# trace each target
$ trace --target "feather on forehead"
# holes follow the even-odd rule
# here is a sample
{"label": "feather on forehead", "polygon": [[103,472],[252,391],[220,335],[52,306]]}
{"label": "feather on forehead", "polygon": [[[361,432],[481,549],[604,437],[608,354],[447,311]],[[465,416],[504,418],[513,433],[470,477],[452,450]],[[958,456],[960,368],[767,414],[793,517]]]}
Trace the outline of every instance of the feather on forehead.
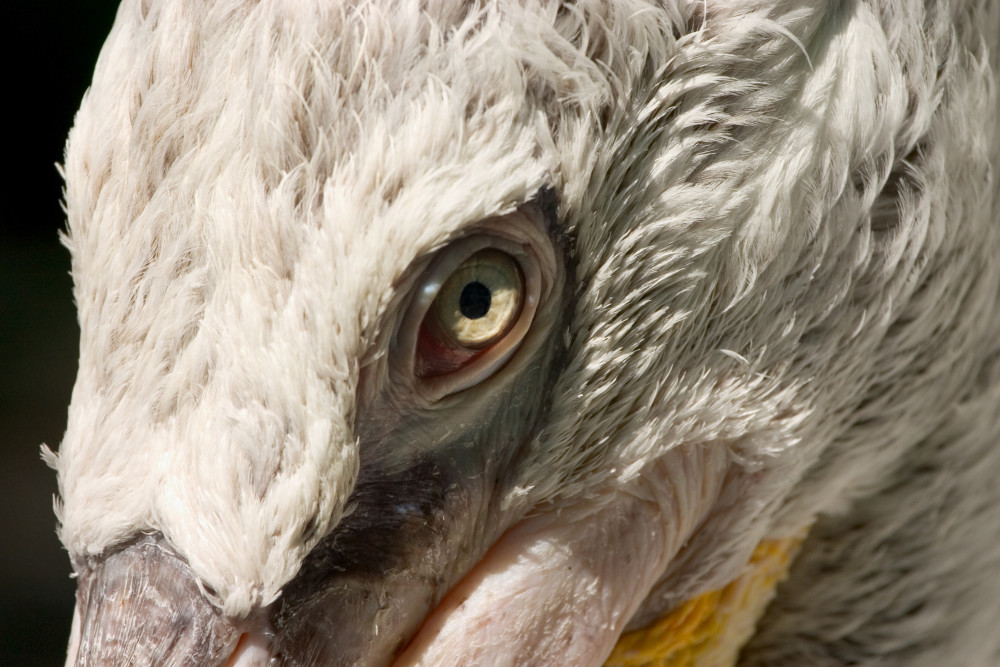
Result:
{"label": "feather on forehead", "polygon": [[[358,467],[351,420],[357,364],[399,277],[415,258],[462,232],[463,225],[510,211],[560,176],[554,149],[553,95],[577,100],[560,112],[583,117],[610,94],[596,67],[559,32],[554,9],[540,23],[528,10],[443,7],[437,18],[410,5],[281,9],[274,4],[195,3],[124,3],[71,138],[67,161],[70,235],[82,328],[81,371],[62,454],[62,537],[77,555],[98,553],[140,527],[154,526],[166,534],[233,611],[273,597],[317,538],[303,539],[303,526],[320,535],[340,517]],[[110,508],[102,498],[131,498]]]}

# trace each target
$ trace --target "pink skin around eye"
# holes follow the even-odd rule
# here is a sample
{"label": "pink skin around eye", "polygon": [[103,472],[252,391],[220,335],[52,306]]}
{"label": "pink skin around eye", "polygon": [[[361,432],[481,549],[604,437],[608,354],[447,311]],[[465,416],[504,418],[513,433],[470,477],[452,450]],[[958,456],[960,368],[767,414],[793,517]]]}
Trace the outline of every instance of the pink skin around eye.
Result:
{"label": "pink skin around eye", "polygon": [[474,349],[455,347],[448,344],[441,335],[437,333],[425,323],[421,323],[417,343],[415,362],[415,373],[418,378],[429,378],[444,375],[455,371],[472,362],[486,352],[490,348]]}

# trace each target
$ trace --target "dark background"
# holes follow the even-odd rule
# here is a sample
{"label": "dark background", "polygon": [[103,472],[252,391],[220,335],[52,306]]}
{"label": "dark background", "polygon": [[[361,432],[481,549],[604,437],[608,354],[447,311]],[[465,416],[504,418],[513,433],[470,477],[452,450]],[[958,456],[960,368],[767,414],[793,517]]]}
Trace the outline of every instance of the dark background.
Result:
{"label": "dark background", "polygon": [[3,41],[4,106],[8,120],[3,155],[7,173],[0,209],[0,513],[0,666],[63,665],[72,611],[74,589],[68,559],[56,538],[51,499],[56,490],[55,475],[39,458],[39,445],[44,442],[55,450],[62,438],[77,361],[78,330],[72,300],[69,256],[57,237],[65,222],[60,205],[62,183],[54,165],[61,160],[66,133],[90,79],[98,53],[112,23],[118,0],[52,0],[6,4],[6,35]]}

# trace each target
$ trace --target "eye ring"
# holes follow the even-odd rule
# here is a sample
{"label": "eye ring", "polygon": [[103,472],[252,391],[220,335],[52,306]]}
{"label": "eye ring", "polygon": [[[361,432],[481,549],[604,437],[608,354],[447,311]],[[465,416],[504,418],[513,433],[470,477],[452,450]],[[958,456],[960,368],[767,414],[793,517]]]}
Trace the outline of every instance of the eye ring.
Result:
{"label": "eye ring", "polygon": [[[482,221],[467,235],[456,240],[437,253],[420,275],[407,308],[395,334],[393,374],[398,382],[412,383],[421,395],[432,401],[471,388],[498,373],[527,341],[530,347],[546,333],[553,318],[545,318],[544,326],[532,326],[540,311],[550,312],[553,292],[558,292],[563,282],[563,274],[541,213],[531,204],[511,214]],[[480,341],[471,340],[471,345],[450,339],[448,327],[442,329],[435,303],[450,278],[473,258],[495,261],[499,257],[511,263],[513,273],[522,285],[517,305],[509,308],[510,316]]]}

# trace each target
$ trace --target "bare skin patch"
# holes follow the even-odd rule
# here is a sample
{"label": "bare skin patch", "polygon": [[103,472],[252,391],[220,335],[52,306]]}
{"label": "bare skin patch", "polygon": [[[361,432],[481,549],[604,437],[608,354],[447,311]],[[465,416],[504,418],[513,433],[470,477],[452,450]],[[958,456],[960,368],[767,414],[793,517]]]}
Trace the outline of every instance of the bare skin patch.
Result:
{"label": "bare skin patch", "polygon": [[755,550],[742,575],[723,588],[705,593],[684,603],[649,627],[623,634],[605,663],[605,667],[692,667],[696,665],[734,666],[740,650],[753,633],[756,624],[774,595],[777,584],[783,580],[802,540],[801,536],[787,538],[762,541]]}

